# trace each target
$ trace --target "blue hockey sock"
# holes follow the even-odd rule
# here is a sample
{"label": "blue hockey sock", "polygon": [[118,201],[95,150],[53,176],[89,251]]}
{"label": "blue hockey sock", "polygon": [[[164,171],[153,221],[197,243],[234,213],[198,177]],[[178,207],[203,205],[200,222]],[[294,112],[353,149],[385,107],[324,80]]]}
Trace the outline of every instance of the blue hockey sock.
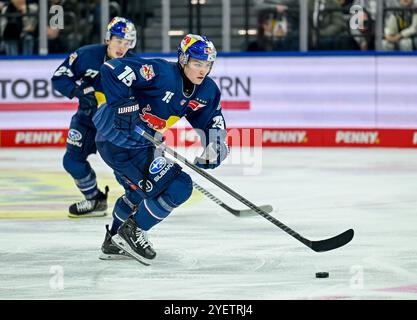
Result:
{"label": "blue hockey sock", "polygon": [[160,222],[168,216],[172,210],[168,210],[162,207],[161,202],[161,196],[156,199],[146,199],[139,205],[137,213],[134,216],[135,221],[140,228],[146,231],[153,227],[155,225]]}
{"label": "blue hockey sock", "polygon": [[183,172],[181,172],[179,176],[174,180],[170,184],[166,190],[161,195],[156,198],[142,200],[144,201],[139,205],[138,210],[134,217],[136,222],[140,228],[146,231],[164,219],[177,207],[183,203],[191,196],[192,190],[192,181],[189,175]]}
{"label": "blue hockey sock", "polygon": [[118,229],[123,222],[136,210],[136,208],[134,204],[128,200],[126,196],[123,196],[118,198],[114,206],[113,213],[112,212],[113,219],[112,226],[110,231],[111,235],[112,235],[116,234]]}
{"label": "blue hockey sock", "polygon": [[90,173],[85,177],[80,179],[75,179],[75,182],[80,191],[81,191],[87,200],[89,200],[93,199],[98,196],[100,192],[97,186],[96,176],[94,170],[91,169]]}

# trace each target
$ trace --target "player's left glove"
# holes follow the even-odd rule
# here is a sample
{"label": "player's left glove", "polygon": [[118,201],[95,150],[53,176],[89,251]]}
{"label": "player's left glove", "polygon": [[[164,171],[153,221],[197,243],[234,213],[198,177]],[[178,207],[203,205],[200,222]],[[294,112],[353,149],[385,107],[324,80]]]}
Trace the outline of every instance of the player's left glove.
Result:
{"label": "player's left glove", "polygon": [[84,88],[80,87],[78,87],[73,91],[73,96],[77,97],[79,101],[80,109],[89,109],[96,108],[97,106],[97,100],[96,100],[93,87],[88,87]]}
{"label": "player's left glove", "polygon": [[226,141],[217,139],[217,141],[213,141],[209,143],[205,149],[200,157],[195,157],[194,164],[198,167],[204,169],[213,169],[219,166],[222,161],[226,158],[230,151]]}

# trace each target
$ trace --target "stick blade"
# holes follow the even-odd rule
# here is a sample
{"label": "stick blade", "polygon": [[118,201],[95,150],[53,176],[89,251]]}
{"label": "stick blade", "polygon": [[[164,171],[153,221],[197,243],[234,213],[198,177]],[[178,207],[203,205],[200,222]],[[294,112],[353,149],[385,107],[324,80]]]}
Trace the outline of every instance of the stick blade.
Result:
{"label": "stick blade", "polygon": [[354,235],[354,229],[350,229],[334,237],[328,239],[317,241],[311,241],[311,249],[317,252],[323,252],[332,250],[341,247],[345,245],[351,241]]}
{"label": "stick blade", "polygon": [[[236,216],[241,217],[247,217],[259,215],[253,210],[251,209],[246,209],[244,210],[234,210],[233,214]],[[264,205],[262,206],[258,206],[260,207],[258,208],[267,213],[271,213],[273,211],[273,207],[270,205]]]}

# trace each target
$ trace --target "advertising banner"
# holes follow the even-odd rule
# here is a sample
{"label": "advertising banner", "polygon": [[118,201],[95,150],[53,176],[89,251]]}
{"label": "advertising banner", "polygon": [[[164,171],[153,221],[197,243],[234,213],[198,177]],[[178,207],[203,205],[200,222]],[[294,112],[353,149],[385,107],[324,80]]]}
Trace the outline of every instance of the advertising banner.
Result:
{"label": "advertising banner", "polygon": [[[222,95],[221,103],[228,128],[233,129],[252,128],[264,129],[263,135],[270,136],[263,144],[288,145],[282,137],[291,136],[286,130],[298,132],[308,131],[309,137],[305,142],[300,132],[299,137],[308,146],[314,141],[317,133],[321,131],[318,145],[329,144],[334,139],[327,140],[328,132],[335,132],[334,146],[356,145],[376,145],[413,146],[408,137],[417,127],[417,57],[412,56],[274,56],[268,57],[219,57],[210,75],[220,88]],[[54,59],[42,59],[38,60],[0,60],[0,130],[4,139],[6,130],[46,130],[67,129],[72,115],[77,107],[76,99],[70,100],[53,90],[50,79],[54,71],[62,60]],[[365,143],[354,144],[355,138],[349,138],[350,132],[378,132],[378,138],[368,138],[376,143]],[[407,132],[407,138],[401,134],[393,138],[381,138],[393,132]],[[180,130],[190,127],[186,121],[181,121],[177,126]],[[366,140],[366,133],[362,139]]]}

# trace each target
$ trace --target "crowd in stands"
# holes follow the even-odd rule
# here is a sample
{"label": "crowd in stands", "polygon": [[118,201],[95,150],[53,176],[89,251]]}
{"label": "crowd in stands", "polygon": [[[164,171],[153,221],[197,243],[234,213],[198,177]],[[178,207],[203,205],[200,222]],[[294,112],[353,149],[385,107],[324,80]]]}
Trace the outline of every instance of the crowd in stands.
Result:
{"label": "crowd in stands", "polygon": [[[378,2],[384,1],[384,29],[381,50],[392,50],[411,51],[417,49],[417,1],[413,0],[309,0],[308,5],[309,27],[309,50],[375,50],[375,27]],[[248,51],[266,51],[299,50],[299,1],[289,0],[253,0],[258,17],[258,24],[257,39],[249,44]],[[354,6],[358,6],[363,10],[356,27],[351,25],[351,20],[356,11],[350,9]]]}
{"label": "crowd in stands", "polygon": [[[380,48],[384,50],[392,50],[411,51],[417,49],[417,0],[308,0],[309,50],[375,50],[375,43],[377,6],[380,1],[384,1],[384,22],[383,39]],[[257,18],[257,28],[256,35],[252,40],[245,43],[243,50],[252,51],[299,51],[300,23],[300,9],[298,0],[252,0],[250,5],[253,13]],[[49,0],[49,6],[59,5],[63,7],[65,26],[62,30],[48,26],[47,32],[49,53],[62,53],[69,52],[83,45],[101,42],[100,35],[100,0],[85,1],[69,0]],[[0,54],[14,55],[19,54],[28,55],[38,53],[38,20],[39,0],[0,0]],[[110,16],[125,15],[129,11],[129,2],[121,0],[110,1]],[[351,22],[352,16],[351,8],[356,5],[363,9],[359,26],[352,28]]]}
{"label": "crowd in stands", "polygon": [[[100,35],[100,0],[83,1],[73,0],[48,0],[48,9],[57,4],[63,8],[64,28],[60,29],[56,27],[48,25],[47,29],[48,47],[49,53],[64,53],[69,52],[83,45],[101,42]],[[39,0],[0,0],[0,54],[14,55],[18,54],[29,55],[38,53],[38,38]],[[113,16],[120,15],[123,7],[128,1],[110,1],[109,15]],[[56,12],[54,11],[49,14],[49,20]]]}

